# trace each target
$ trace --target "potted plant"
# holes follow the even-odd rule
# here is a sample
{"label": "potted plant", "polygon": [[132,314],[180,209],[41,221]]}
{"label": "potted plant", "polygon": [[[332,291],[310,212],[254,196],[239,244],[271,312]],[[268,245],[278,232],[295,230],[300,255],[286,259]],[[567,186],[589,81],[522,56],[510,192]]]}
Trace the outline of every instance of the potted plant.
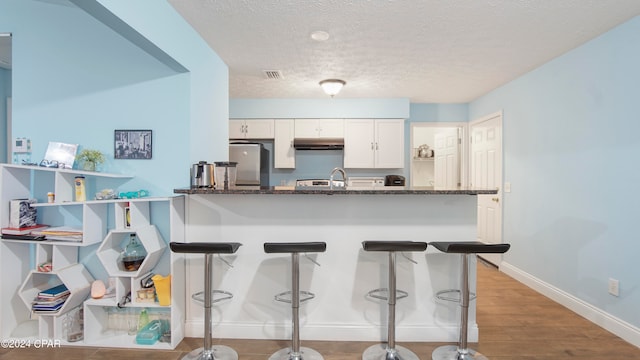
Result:
{"label": "potted plant", "polygon": [[76,159],[82,167],[83,170],[96,171],[96,167],[101,164],[105,162],[105,157],[103,153],[98,150],[87,149],[83,149],[76,157]]}

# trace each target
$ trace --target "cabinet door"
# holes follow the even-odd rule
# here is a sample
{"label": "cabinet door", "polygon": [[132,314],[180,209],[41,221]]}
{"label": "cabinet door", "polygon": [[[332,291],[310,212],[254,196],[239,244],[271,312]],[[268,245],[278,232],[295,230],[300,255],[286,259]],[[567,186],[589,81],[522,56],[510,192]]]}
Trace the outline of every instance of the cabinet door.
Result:
{"label": "cabinet door", "polygon": [[246,120],[245,123],[246,135],[245,133],[247,139],[274,139],[274,121],[271,119],[257,119],[255,120]]}
{"label": "cabinet door", "polygon": [[324,138],[344,138],[344,119],[319,119],[318,121],[319,137]]}
{"label": "cabinet door", "polygon": [[279,119],[274,121],[275,134],[274,143],[274,168],[295,168],[295,149],[293,148],[294,130],[294,119]]}
{"label": "cabinet door", "polygon": [[374,168],[374,153],[375,145],[373,121],[369,119],[348,119],[344,121],[344,168]]}
{"label": "cabinet door", "polygon": [[232,119],[230,120],[229,121],[229,139],[244,139],[245,137],[245,120],[242,120]]}
{"label": "cabinet door", "polygon": [[317,119],[295,119],[295,138],[317,138],[319,133],[319,125]]}
{"label": "cabinet door", "polygon": [[404,120],[400,119],[382,119],[375,121],[375,132],[376,136],[375,151],[375,168],[404,168]]}

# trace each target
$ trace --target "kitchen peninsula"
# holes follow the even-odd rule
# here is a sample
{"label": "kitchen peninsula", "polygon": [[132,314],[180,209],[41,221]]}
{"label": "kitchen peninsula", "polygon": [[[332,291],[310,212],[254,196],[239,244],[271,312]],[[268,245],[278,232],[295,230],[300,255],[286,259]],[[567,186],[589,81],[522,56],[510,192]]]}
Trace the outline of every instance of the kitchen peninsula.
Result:
{"label": "kitchen peninsula", "polygon": [[[380,341],[386,332],[386,302],[368,299],[365,295],[372,289],[387,287],[387,254],[363,252],[361,243],[365,240],[464,241],[476,240],[477,194],[495,194],[497,190],[413,188],[399,187],[381,190],[350,188],[345,190],[311,189],[297,189],[293,187],[241,187],[227,190],[199,189],[175,189],[175,193],[187,195],[186,242],[230,241],[244,244],[235,255],[224,257],[234,268],[217,261],[214,270],[214,283],[216,288],[232,292],[235,297],[230,301],[217,304],[214,314],[214,337],[230,338],[285,339],[290,337],[290,307],[274,300],[274,294],[289,290],[291,279],[289,272],[290,256],[267,256],[263,250],[263,242],[325,241],[328,245],[325,253],[309,255],[312,261],[301,257],[301,289],[316,293],[316,298],[301,305],[301,339],[327,340]],[[408,253],[397,257],[397,287],[408,292],[408,297],[398,301],[396,326],[397,341],[458,341],[458,304],[435,300],[435,293],[441,289],[458,288],[460,257],[443,254],[429,247],[425,253]],[[190,257],[187,268],[187,296],[202,290],[203,266],[201,257]],[[202,308],[188,301],[185,331],[187,336],[203,336]],[[478,330],[475,320],[475,303],[471,303],[469,341],[478,341]],[[470,275],[472,292],[475,288],[475,269]]]}

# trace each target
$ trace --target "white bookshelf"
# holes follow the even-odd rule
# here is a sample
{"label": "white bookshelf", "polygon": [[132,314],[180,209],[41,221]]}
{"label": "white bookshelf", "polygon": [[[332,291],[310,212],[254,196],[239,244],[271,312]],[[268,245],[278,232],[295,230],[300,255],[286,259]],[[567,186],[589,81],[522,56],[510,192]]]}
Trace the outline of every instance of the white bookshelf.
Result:
{"label": "white bookshelf", "polygon": [[[0,338],[30,338],[63,340],[63,345],[172,349],[184,338],[185,280],[185,256],[168,251],[168,241],[184,242],[184,197],[164,197],[152,198],[74,201],[74,178],[79,175],[85,176],[87,198],[91,198],[96,191],[105,188],[115,188],[126,183],[132,176],[95,172],[4,164],[0,164],[0,226],[7,227],[9,222],[9,200],[23,198],[35,198],[38,211],[38,222],[53,226],[69,226],[83,230],[83,241],[32,241],[4,239],[0,241],[0,315]],[[158,342],[154,345],[137,345],[134,336],[110,327],[108,314],[117,307],[118,302],[130,290],[132,299],[125,307],[134,312],[146,307],[150,313],[170,320],[171,338],[169,342]],[[136,301],[136,291],[140,289],[140,278],[150,272],[165,276],[171,274],[171,305],[164,306],[154,303]],[[132,232],[137,234],[148,254],[139,271],[127,272],[119,270],[113,256],[120,251],[128,236]],[[59,284],[65,284],[71,294],[61,309],[53,314],[32,314],[31,302],[38,292]],[[115,297],[101,299],[90,299],[90,287],[95,277],[84,264],[91,261],[93,266],[100,266],[116,284]],[[78,306],[84,309],[84,341],[65,342],[63,320],[67,313]],[[38,272],[38,264],[51,262],[52,272]],[[55,203],[47,203],[47,194],[51,191],[55,192]],[[130,213],[129,223],[124,219],[127,207]]]}

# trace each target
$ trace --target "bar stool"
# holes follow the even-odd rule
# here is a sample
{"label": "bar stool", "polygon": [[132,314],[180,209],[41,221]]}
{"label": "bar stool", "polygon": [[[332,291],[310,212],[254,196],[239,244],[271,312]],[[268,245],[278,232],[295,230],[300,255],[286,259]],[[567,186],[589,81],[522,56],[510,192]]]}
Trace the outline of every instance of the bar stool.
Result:
{"label": "bar stool", "polygon": [[[504,253],[509,250],[511,244],[487,244],[476,241],[469,242],[430,242],[429,244],[444,253],[461,254],[462,261],[461,278],[461,289],[447,290],[440,291],[436,293],[436,297],[443,300],[459,302],[461,308],[460,335],[458,344],[441,346],[435,349],[432,354],[432,360],[487,360],[487,357],[474,350],[467,347],[468,317],[469,304],[471,297],[468,275],[469,267],[469,256],[481,253]],[[452,293],[458,293],[459,297],[453,298],[446,295]]]}
{"label": "bar stool", "polygon": [[[281,360],[285,359],[294,360],[322,360],[323,358],[321,354],[315,350],[305,347],[300,347],[299,324],[299,309],[300,303],[311,299],[315,297],[313,293],[299,290],[299,253],[322,252],[326,250],[326,242],[286,242],[284,243],[264,243],[264,249],[265,253],[291,253],[292,261],[292,290],[275,295],[275,300],[283,302],[291,303],[292,313],[292,325],[293,329],[292,336],[292,343],[290,348],[284,348],[279,350],[270,356],[269,360]],[[287,299],[283,296],[291,294],[291,300]],[[304,298],[300,298],[302,294]]]}
{"label": "bar stool", "polygon": [[[382,344],[376,344],[371,346],[364,351],[362,356],[363,360],[417,360],[418,356],[407,348],[395,344],[395,307],[397,299],[401,299],[408,296],[408,292],[396,289],[396,252],[410,252],[425,251],[427,247],[427,242],[399,241],[362,241],[364,251],[379,251],[388,252],[388,288],[382,288],[373,290],[367,293],[367,296],[388,301],[388,340],[386,347]],[[379,294],[385,292],[389,293],[385,296]]]}
{"label": "bar stool", "polygon": [[[199,243],[185,243],[171,242],[170,245],[171,250],[176,253],[190,253],[205,254],[204,268],[205,266],[204,292],[204,342],[203,347],[193,350],[182,358],[182,360],[237,360],[238,356],[237,352],[231,348],[223,345],[212,346],[212,339],[211,335],[212,325],[212,303],[232,297],[230,293],[216,290],[212,290],[212,262],[213,254],[234,254],[242,244],[233,242]],[[213,298],[213,292],[221,292],[229,296],[215,300]],[[200,294],[194,294],[194,299]]]}

